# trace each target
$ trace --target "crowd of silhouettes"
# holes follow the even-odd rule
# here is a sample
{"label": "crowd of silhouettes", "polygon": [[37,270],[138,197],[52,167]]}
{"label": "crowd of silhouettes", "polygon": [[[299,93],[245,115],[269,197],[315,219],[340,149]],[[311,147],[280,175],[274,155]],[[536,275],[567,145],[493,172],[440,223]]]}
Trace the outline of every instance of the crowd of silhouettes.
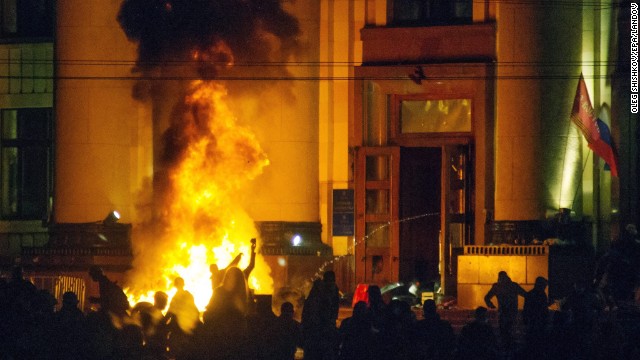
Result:
{"label": "crowd of silhouettes", "polygon": [[[524,309],[514,314],[499,311],[506,303],[498,298],[498,317],[509,316],[510,337],[504,338],[503,320],[494,328],[485,307],[477,307],[472,318],[457,334],[449,322],[440,317],[434,300],[425,300],[420,313],[400,299],[384,302],[378,286],[369,285],[367,301],[356,302],[351,316],[338,322],[339,294],[333,272],[327,271],[323,278],[316,280],[304,302],[301,323],[295,320],[295,307],[290,301],[281,304],[279,317],[272,310],[273,298],[269,295],[250,295],[243,271],[236,267],[226,269],[222,282],[216,289],[204,314],[200,317],[192,296],[184,287],[184,280],[177,277],[174,283],[177,291],[171,301],[165,292],[156,292],[153,303],[140,302],[122,312],[121,289],[98,269],[90,268],[91,275],[100,285],[100,298],[91,299],[101,305],[98,310],[85,313],[78,308],[78,296],[72,292],[64,292],[59,310],[55,311],[56,299],[46,291],[40,290],[22,276],[21,267],[16,267],[10,280],[0,283],[0,348],[5,359],[295,359],[298,348],[303,349],[304,359],[366,360],[391,359],[640,359],[640,314],[632,304],[609,309],[594,287],[576,286],[574,292],[564,299],[559,310],[549,312],[545,278],[537,278],[534,288],[524,294]],[[514,282],[509,291],[521,294]],[[518,338],[516,328],[525,332]],[[498,283],[506,281],[503,273]]]}
{"label": "crowd of silhouettes", "polygon": [[[162,291],[156,292],[153,302],[140,302],[130,307],[123,289],[107,277],[99,267],[91,267],[87,273],[99,285],[99,297],[88,299],[100,308],[86,313],[79,309],[79,298],[74,292],[64,292],[60,305],[48,291],[39,289],[24,277],[20,265],[14,268],[11,278],[0,282],[0,359],[156,359],[291,360],[303,352],[305,360],[484,359],[560,359],[565,360],[640,359],[640,316],[635,299],[629,297],[629,290],[602,291],[603,277],[609,284],[619,282],[617,273],[606,273],[618,265],[606,264],[605,274],[597,273],[592,282],[576,283],[573,292],[558,302],[559,308],[549,311],[550,301],[547,295],[548,280],[539,276],[531,290],[526,291],[502,272],[485,297],[487,308],[497,308],[497,312],[479,306],[473,313],[473,317],[458,331],[439,313],[434,300],[427,300],[417,308],[404,301],[384,298],[378,285],[368,285],[366,300],[355,303],[350,317],[339,320],[339,310],[341,297],[333,271],[326,271],[321,279],[314,280],[302,304],[283,301],[276,316],[272,295],[252,295],[246,282],[253,265],[243,271],[234,264],[224,269],[211,268],[213,294],[204,312],[200,313],[190,292],[185,289],[184,279],[178,277],[174,279],[175,294],[171,299]],[[518,310],[518,296],[524,299],[522,311]],[[498,317],[497,327],[490,319]],[[491,301],[497,297],[497,306]],[[296,320],[297,310],[301,321]]]}

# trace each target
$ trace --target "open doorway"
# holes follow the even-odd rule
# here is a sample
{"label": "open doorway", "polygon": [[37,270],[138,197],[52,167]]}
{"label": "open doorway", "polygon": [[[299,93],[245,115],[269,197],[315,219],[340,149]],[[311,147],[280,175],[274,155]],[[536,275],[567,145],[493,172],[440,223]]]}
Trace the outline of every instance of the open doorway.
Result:
{"label": "open doorway", "polygon": [[401,149],[400,166],[399,217],[400,221],[399,258],[399,280],[405,283],[416,279],[427,286],[440,279],[439,263],[440,259],[439,245],[441,229],[442,179],[442,149],[438,147],[407,147]]}

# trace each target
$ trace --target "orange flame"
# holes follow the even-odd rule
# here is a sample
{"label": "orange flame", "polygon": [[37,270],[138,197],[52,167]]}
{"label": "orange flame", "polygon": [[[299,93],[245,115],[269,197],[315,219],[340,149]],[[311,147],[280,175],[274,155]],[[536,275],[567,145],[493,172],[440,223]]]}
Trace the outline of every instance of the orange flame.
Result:
{"label": "orange flame", "polygon": [[[198,308],[204,310],[212,294],[209,266],[216,263],[221,269],[227,266],[238,253],[244,254],[238,267],[244,268],[248,265],[250,257],[250,239],[258,236],[252,220],[240,204],[243,189],[262,172],[269,162],[251,130],[238,124],[235,117],[225,102],[226,88],[219,83],[208,81],[193,81],[190,94],[185,98],[184,126],[182,135],[191,139],[179,163],[168,172],[169,188],[164,201],[162,219],[164,227],[160,235],[134,236],[134,257],[133,269],[128,275],[128,293],[132,303],[151,300],[154,292],[159,290],[167,292],[171,296],[176,292],[171,286],[175,277],[179,276],[185,279],[185,289],[193,294]],[[268,266],[258,253],[255,267],[249,279],[249,286],[257,293],[272,293],[273,285]]]}

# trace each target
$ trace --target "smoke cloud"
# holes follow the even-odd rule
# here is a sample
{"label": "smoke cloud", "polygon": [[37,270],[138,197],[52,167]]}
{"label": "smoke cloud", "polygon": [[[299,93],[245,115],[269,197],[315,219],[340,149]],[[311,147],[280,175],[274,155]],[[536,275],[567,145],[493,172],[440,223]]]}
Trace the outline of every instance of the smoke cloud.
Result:
{"label": "smoke cloud", "polygon": [[[284,62],[297,51],[300,28],[298,20],[284,10],[280,0],[124,0],[118,15],[118,20],[128,39],[138,44],[137,71],[147,72],[159,66],[180,68],[186,66],[195,66],[201,78],[212,78],[219,75],[220,71],[234,63],[255,65],[271,63]],[[272,75],[286,72],[283,66],[268,66]]]}

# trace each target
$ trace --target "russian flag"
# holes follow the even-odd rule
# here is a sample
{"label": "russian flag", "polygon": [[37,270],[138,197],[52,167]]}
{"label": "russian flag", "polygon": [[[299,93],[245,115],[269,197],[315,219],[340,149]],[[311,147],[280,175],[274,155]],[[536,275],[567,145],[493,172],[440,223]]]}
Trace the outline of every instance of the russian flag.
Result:
{"label": "russian flag", "polygon": [[611,172],[612,176],[618,177],[617,164],[617,156],[613,140],[609,128],[606,123],[597,117],[596,121],[600,135],[599,139],[593,143],[589,143],[589,147],[606,162],[605,169],[609,168]]}

